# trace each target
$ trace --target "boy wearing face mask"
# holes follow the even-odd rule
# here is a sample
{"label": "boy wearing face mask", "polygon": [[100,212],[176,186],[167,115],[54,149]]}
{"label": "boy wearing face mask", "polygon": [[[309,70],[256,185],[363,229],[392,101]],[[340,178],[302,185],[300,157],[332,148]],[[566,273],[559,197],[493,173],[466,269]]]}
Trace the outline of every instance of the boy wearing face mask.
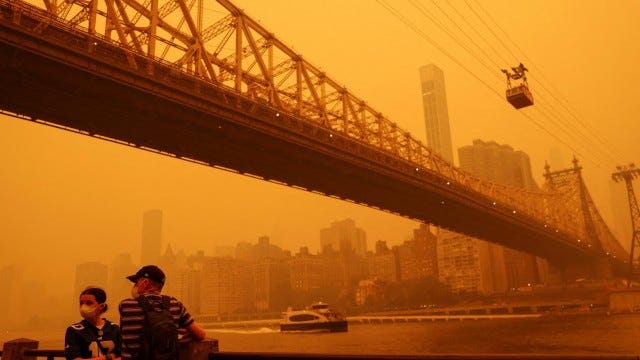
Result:
{"label": "boy wearing face mask", "polygon": [[65,356],[67,360],[85,359],[104,360],[120,360],[122,344],[120,329],[118,325],[114,324],[102,317],[102,314],[107,311],[108,307],[106,303],[106,294],[103,289],[95,287],[88,287],[80,293],[80,314],[84,320],[80,322],[72,325],[67,328],[65,336]]}

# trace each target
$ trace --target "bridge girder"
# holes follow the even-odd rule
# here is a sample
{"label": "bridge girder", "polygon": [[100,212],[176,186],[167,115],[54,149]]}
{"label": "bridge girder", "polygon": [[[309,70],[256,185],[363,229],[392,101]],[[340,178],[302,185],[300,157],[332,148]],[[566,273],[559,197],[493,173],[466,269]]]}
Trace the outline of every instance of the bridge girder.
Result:
{"label": "bridge girder", "polygon": [[[562,198],[555,191],[531,192],[481,180],[453,166],[294,52],[257,23],[227,1],[218,1],[230,11],[208,36],[202,34],[202,24],[190,20],[191,5],[177,0],[183,17],[171,19],[176,9],[151,1],[142,5],[134,0],[109,0],[105,11],[96,2],[73,2],[71,6],[104,17],[105,34],[97,34],[95,24],[85,29],[60,17],[56,5],[41,9],[16,0],[0,0],[1,17],[0,60],[1,107],[5,110],[87,134],[223,168],[361,203],[500,243],[558,261],[580,261],[602,256],[582,241],[581,231]],[[170,47],[163,59],[140,39],[161,39]],[[234,33],[236,41],[231,54],[225,54],[210,49],[223,49]],[[149,20],[149,27],[138,26],[142,18]],[[65,9],[65,16],[76,18],[73,11]],[[275,63],[275,52],[285,59]],[[118,39],[110,39],[111,31],[116,31]],[[181,30],[186,20],[190,32]],[[214,46],[208,45],[212,39],[220,39]]]}

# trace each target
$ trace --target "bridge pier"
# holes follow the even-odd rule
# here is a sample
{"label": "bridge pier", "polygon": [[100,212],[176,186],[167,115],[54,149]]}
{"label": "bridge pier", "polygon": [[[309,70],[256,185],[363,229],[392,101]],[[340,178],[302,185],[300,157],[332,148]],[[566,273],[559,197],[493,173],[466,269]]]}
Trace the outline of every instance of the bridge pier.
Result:
{"label": "bridge pier", "polygon": [[25,350],[34,350],[38,348],[39,341],[23,338],[13,340],[3,343],[2,360],[36,360],[36,356],[26,356],[24,353]]}

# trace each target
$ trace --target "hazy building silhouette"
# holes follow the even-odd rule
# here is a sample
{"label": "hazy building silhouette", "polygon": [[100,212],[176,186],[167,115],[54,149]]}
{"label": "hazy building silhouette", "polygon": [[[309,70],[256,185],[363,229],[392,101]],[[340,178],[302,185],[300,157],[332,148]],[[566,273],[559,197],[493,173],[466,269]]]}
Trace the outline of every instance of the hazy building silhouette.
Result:
{"label": "hazy building silhouette", "polygon": [[215,256],[223,257],[227,256],[232,257],[234,257],[235,253],[235,247],[231,246],[216,246],[215,249]]}
{"label": "hazy building silhouette", "polygon": [[235,258],[244,261],[257,261],[265,258],[278,259],[285,259],[291,256],[290,252],[270,243],[270,236],[259,236],[257,244],[251,244],[247,242],[238,242],[235,249]]}
{"label": "hazy building silhouette", "polygon": [[322,254],[323,262],[323,287],[335,289],[343,291],[348,291],[355,282],[366,278],[368,274],[367,263],[365,258],[354,254],[341,252],[342,253],[330,253]]}
{"label": "hazy building silhouette", "polygon": [[353,253],[359,256],[364,257],[367,251],[366,236],[365,231],[360,228],[357,228],[353,219],[346,219],[345,220],[332,222],[330,228],[320,229],[320,244],[322,252],[325,253],[329,248],[344,254]]}
{"label": "hazy building silhouette", "polygon": [[244,242],[239,242],[236,244],[235,251],[235,257],[237,260],[246,261],[253,261],[255,259],[253,246],[250,242],[242,241]]}
{"label": "hazy building silhouette", "polygon": [[448,161],[453,163],[453,155],[451,135],[446,94],[445,83],[443,71],[434,64],[429,64],[419,69],[422,92],[422,96],[427,144],[430,147]]}
{"label": "hazy building silhouette", "polygon": [[390,251],[389,253],[383,254],[377,254],[366,258],[369,277],[375,279],[388,282],[394,282],[398,280],[398,273],[397,258],[394,253]]}
{"label": "hazy building silhouette", "polygon": [[246,272],[241,272],[246,263],[227,257],[205,257],[202,263],[202,268],[200,290],[201,301],[200,302],[200,313],[206,315],[212,315],[216,316],[227,315],[247,306],[248,300],[247,294],[243,292],[243,288],[247,287],[249,281],[246,276]]}
{"label": "hazy building silhouette", "polygon": [[[460,168],[486,180],[528,190],[534,190],[539,189],[532,176],[529,156],[521,151],[514,151],[511,146],[498,144],[492,141],[487,142],[477,139],[471,145],[462,147],[458,149]],[[506,287],[511,288],[516,288],[540,282],[539,263],[544,263],[543,259],[538,259],[534,256],[520,251],[494,244],[489,244],[485,256],[480,258],[481,262],[503,257],[504,263],[494,262],[489,265],[491,273],[500,274],[504,271],[506,278]],[[494,291],[501,291],[500,286],[501,281],[496,277],[493,282],[496,287]],[[484,248],[485,244],[476,244]]]}
{"label": "hazy building silhouette", "polygon": [[[453,293],[482,294],[488,294],[505,291],[505,278],[503,260],[500,256],[500,252],[492,251],[491,244],[465,235],[442,229],[438,234],[438,249],[437,253],[438,271],[438,276],[441,282],[447,284]],[[500,267],[491,267],[492,263],[500,263]]]}
{"label": "hazy building silhouette", "polygon": [[390,252],[390,250],[388,246],[387,245],[386,241],[382,240],[378,240],[375,244],[375,254],[385,254]]}
{"label": "hazy building silhouette", "polygon": [[[376,253],[366,258],[369,278],[387,282],[394,282],[398,280],[398,274],[397,257],[395,253],[389,249],[385,241],[380,240],[376,242]],[[369,289],[369,283],[363,283],[366,288]]]}
{"label": "hazy building silhouette", "polygon": [[286,261],[269,258],[263,258],[254,263],[253,267],[254,291],[255,307],[257,311],[281,311],[286,309],[291,300],[290,297],[291,292],[289,267]]}
{"label": "hazy building silhouette", "polygon": [[7,327],[12,326],[20,322],[24,322],[25,320],[22,313],[18,310],[22,297],[23,273],[22,269],[15,265],[10,265],[8,266],[3,266],[0,270],[0,323]]}
{"label": "hazy building silhouette", "polygon": [[486,142],[475,138],[473,145],[463,146],[458,149],[460,168],[473,174],[483,179],[511,186],[522,188],[529,190],[534,190],[538,188],[532,176],[530,160],[529,156],[525,153],[521,151],[514,151],[512,147],[508,145],[500,145],[493,141]]}
{"label": "hazy building silhouette", "polygon": [[421,223],[419,228],[414,230],[414,238],[405,242],[401,245],[397,247],[398,260],[400,272],[399,276],[400,280],[420,279],[428,277],[437,277],[438,272],[437,255],[437,238],[429,229],[429,225]]}
{"label": "hazy building silhouette", "polygon": [[208,257],[205,257],[203,250],[198,250],[196,254],[187,256],[187,263],[190,270],[187,274],[187,289],[184,294],[183,302],[189,311],[195,314],[202,314],[201,306],[203,301],[201,293],[203,281],[202,282],[203,274],[203,269],[204,263]]}
{"label": "hazy building silhouette", "polygon": [[138,268],[132,261],[131,255],[127,253],[123,253],[116,255],[110,266],[108,281],[109,285],[107,291],[108,302],[113,305],[117,304],[124,299],[130,297],[132,284],[126,277],[136,272]]}
{"label": "hazy building silhouette", "polygon": [[149,210],[143,213],[142,235],[141,250],[141,265],[155,264],[159,259],[161,254],[162,232],[162,211],[157,209]]}
{"label": "hazy building silhouette", "polygon": [[310,254],[307,247],[302,247],[299,253],[297,254],[289,260],[290,274],[290,285],[293,291],[307,292],[318,289],[322,287],[322,279],[323,259],[317,255]]}
{"label": "hazy building silhouette", "polygon": [[166,276],[166,282],[164,286],[163,291],[183,301],[189,291],[190,272],[187,262],[187,256],[182,249],[175,254],[170,244],[168,244],[164,253],[160,258],[157,263],[164,272]]}
{"label": "hazy building silhouette", "polygon": [[358,282],[358,283],[354,290],[355,299],[355,303],[357,306],[361,306],[365,305],[370,302],[374,302],[378,299],[384,297],[384,281],[380,281],[380,279],[366,279]]}
{"label": "hazy building silhouette", "polygon": [[86,262],[76,265],[75,279],[74,284],[74,294],[72,304],[72,309],[76,313],[79,305],[78,298],[81,291],[90,286],[97,286],[107,291],[108,287],[108,266],[102,263],[96,262]]}

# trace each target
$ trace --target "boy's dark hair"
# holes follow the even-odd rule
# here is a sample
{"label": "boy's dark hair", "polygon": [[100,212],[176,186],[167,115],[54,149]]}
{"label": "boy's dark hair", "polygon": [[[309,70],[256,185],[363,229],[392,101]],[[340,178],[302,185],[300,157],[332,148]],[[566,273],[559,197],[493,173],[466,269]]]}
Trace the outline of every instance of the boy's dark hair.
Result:
{"label": "boy's dark hair", "polygon": [[[91,286],[86,288],[81,292],[80,297],[83,295],[93,295],[95,298],[98,304],[102,304],[106,302],[107,297],[106,293],[103,289],[98,287]],[[102,308],[101,313],[102,313],[106,312],[108,308],[108,304],[104,304],[106,305]]]}

